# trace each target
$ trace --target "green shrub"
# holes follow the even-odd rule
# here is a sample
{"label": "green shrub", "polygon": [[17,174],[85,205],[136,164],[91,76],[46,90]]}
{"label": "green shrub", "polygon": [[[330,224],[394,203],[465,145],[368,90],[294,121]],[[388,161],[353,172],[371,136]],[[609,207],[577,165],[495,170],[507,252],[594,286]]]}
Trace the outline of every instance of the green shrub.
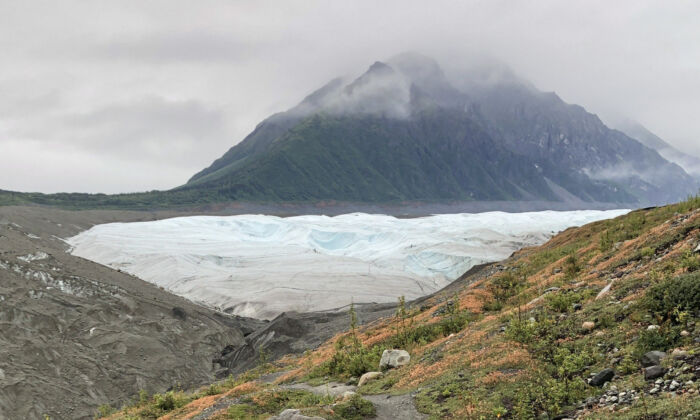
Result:
{"label": "green shrub", "polygon": [[548,308],[556,312],[562,313],[571,311],[574,303],[580,303],[583,299],[583,294],[575,292],[563,292],[557,293],[552,293],[548,294],[545,298]]}
{"label": "green shrub", "polygon": [[353,395],[350,399],[334,406],[334,412],[342,418],[352,420],[358,420],[376,416],[376,410],[373,404],[357,395]]}
{"label": "green shrub", "polygon": [[696,313],[700,310],[700,272],[685,275],[663,281],[651,287],[647,292],[644,299],[645,306],[655,314],[666,320],[670,320],[675,323],[680,323],[679,314],[683,312]]}
{"label": "green shrub", "polygon": [[641,256],[646,258],[654,256],[655,252],[655,251],[653,248],[649,247],[644,247],[640,252]]}
{"label": "green shrub", "polygon": [[566,280],[573,280],[578,274],[582,268],[579,262],[577,255],[573,252],[565,259],[565,264],[564,271]]}
{"label": "green shrub", "polygon": [[115,413],[117,411],[109,404],[103,404],[98,407],[96,418],[101,418],[109,416]]}
{"label": "green shrub", "polygon": [[599,247],[600,251],[605,252],[606,252],[612,249],[613,245],[614,244],[613,239],[609,231],[607,230],[601,234],[600,239]]}
{"label": "green shrub", "polygon": [[688,249],[684,254],[681,260],[681,267],[685,269],[689,272],[694,272],[700,269],[700,257],[693,252]]}
{"label": "green shrub", "polygon": [[639,358],[644,354],[650,351],[665,351],[673,345],[676,337],[669,331],[662,331],[660,328],[655,330],[643,330],[640,334],[635,346],[635,355]]}
{"label": "green shrub", "polygon": [[626,374],[630,374],[639,371],[639,366],[632,355],[626,354],[622,359],[617,370],[619,373]]}
{"label": "green shrub", "polygon": [[497,302],[504,303],[509,298],[517,294],[522,288],[524,286],[525,280],[524,276],[508,271],[492,280],[487,287]]}
{"label": "green shrub", "polygon": [[526,344],[532,342],[535,336],[536,330],[536,323],[534,323],[529,321],[513,319],[509,324],[506,330],[506,336],[511,340],[521,343]]}

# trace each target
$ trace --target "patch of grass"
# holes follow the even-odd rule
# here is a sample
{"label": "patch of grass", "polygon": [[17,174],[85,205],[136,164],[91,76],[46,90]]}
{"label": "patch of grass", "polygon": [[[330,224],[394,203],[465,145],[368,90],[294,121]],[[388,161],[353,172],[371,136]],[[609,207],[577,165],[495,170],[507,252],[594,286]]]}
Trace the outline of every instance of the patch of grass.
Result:
{"label": "patch of grass", "polygon": [[344,419],[357,420],[376,416],[376,409],[372,403],[362,398],[358,395],[354,395],[346,401],[340,403],[334,406],[333,411],[339,416]]}

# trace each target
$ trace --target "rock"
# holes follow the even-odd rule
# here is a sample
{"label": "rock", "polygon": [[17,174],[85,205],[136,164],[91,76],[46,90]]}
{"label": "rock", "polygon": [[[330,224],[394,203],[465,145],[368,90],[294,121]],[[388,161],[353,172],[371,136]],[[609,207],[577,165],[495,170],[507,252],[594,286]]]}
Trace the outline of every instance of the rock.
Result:
{"label": "rock", "polygon": [[410,362],[410,356],[408,352],[404,350],[393,349],[391,350],[384,350],[380,361],[379,368],[383,370],[395,368],[406,365]]}
{"label": "rock", "polygon": [[546,293],[555,292],[560,290],[560,288],[558,287],[551,287],[547,289],[543,292]]}
{"label": "rock", "polygon": [[573,310],[576,311],[580,310],[582,309],[582,305],[578,303],[576,303],[572,305]]}
{"label": "rock", "polygon": [[669,388],[672,392],[673,391],[680,387],[680,383],[674,380],[673,380],[670,385]]}
{"label": "rock", "polygon": [[597,294],[596,299],[596,300],[601,298],[605,296],[608,293],[612,286],[614,282],[614,280],[612,280]]}
{"label": "rock", "polygon": [[377,379],[382,376],[382,372],[367,372],[361,376],[359,381],[358,383],[358,387],[360,387],[367,383],[368,382]]}
{"label": "rock", "polygon": [[681,336],[686,337],[690,335],[690,333],[686,330],[682,330],[680,334]]}
{"label": "rock", "polygon": [[698,244],[698,245],[694,250],[695,253],[700,253],[700,244]]}
{"label": "rock", "polygon": [[587,322],[583,322],[582,327],[585,330],[590,331],[594,329],[595,325],[595,323],[591,321],[585,321]]}
{"label": "rock", "polygon": [[321,417],[311,417],[302,415],[300,410],[296,409],[286,409],[279,414],[279,415],[271,417],[267,420],[325,420]]}
{"label": "rock", "polygon": [[342,395],[342,400],[345,401],[351,398],[356,395],[357,395],[356,392],[352,391],[345,391]]}
{"label": "rock", "polygon": [[186,312],[183,308],[179,307],[173,307],[172,309],[172,313],[174,317],[179,319],[183,321],[186,320],[187,316]]}
{"label": "rock", "polygon": [[687,351],[679,349],[674,349],[672,353],[672,355],[673,359],[677,360],[681,360],[687,358],[689,354]]}
{"label": "rock", "polygon": [[591,378],[589,385],[599,387],[603,386],[606,382],[611,381],[615,374],[613,369],[608,368],[603,370]]}
{"label": "rock", "polygon": [[660,328],[658,325],[649,325],[647,328],[648,331],[652,331],[657,330]]}
{"label": "rock", "polygon": [[649,380],[659,378],[663,376],[666,372],[666,369],[660,366],[656,365],[657,366],[652,366],[644,368],[644,374],[645,380]]}
{"label": "rock", "polygon": [[663,359],[668,355],[664,352],[658,351],[650,351],[643,355],[641,359],[641,363],[643,367],[648,367],[658,365],[660,365],[662,359]]}
{"label": "rock", "polygon": [[653,394],[651,395],[658,393],[660,391],[659,387],[656,387],[656,386],[652,388],[649,392],[649,394]]}

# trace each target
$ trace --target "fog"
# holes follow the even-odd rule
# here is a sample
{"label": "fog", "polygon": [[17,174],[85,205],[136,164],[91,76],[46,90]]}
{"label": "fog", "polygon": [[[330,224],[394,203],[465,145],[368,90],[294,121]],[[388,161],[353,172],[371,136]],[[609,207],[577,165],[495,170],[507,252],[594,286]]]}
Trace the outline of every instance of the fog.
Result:
{"label": "fog", "polygon": [[405,50],[417,51],[435,58],[451,77],[478,61],[495,61],[543,91],[556,91],[566,102],[579,104],[611,124],[623,120],[635,120],[683,152],[700,155],[700,120],[695,115],[700,108],[700,28],[696,21],[700,11],[699,2],[591,1],[544,1],[515,3],[510,1],[369,1],[335,2],[317,1],[237,2],[209,1],[93,2],[0,1],[0,189],[52,192],[61,191],[120,192],[170,188],[181,184],[243,138],[266,116],[293,107],[310,93],[339,75],[350,82],[377,60],[386,60]]}

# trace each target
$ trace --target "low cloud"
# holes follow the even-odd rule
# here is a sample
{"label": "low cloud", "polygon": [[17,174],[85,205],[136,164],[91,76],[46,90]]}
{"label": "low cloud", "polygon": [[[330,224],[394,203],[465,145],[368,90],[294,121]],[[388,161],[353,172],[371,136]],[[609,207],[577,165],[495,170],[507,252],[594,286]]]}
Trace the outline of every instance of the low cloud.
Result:
{"label": "low cloud", "polygon": [[209,143],[223,141],[226,136],[224,116],[219,110],[208,107],[196,101],[182,101],[168,100],[154,95],[129,101],[107,105],[86,112],[55,116],[39,126],[31,126],[21,125],[10,132],[10,136],[17,139],[24,139],[48,143],[57,143],[65,145],[69,148],[96,152],[138,160],[155,160],[168,161],[172,164],[197,162],[201,162],[208,153],[201,153]]}

